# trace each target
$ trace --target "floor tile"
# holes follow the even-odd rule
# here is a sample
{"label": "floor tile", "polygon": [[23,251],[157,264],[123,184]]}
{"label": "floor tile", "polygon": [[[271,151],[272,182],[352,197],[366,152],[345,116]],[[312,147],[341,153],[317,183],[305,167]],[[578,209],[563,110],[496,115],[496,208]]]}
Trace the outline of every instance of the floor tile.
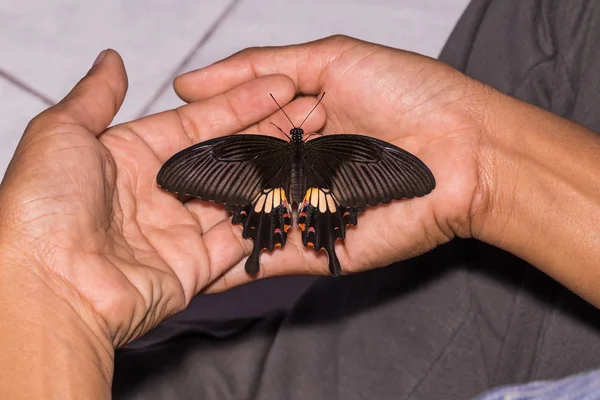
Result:
{"label": "floor tile", "polygon": [[[437,56],[457,20],[468,3],[468,0],[376,0],[367,2],[360,0],[308,0],[301,2],[290,0],[243,0],[219,27],[211,38],[181,70],[187,71],[207,65],[247,47],[254,46],[280,45],[305,42],[334,34],[343,34],[394,47],[418,52],[433,57]],[[170,86],[152,106],[147,112],[156,112],[175,107],[182,104]]]}
{"label": "floor tile", "polygon": [[123,1],[117,0],[89,1],[67,0],[29,0],[13,2],[0,2],[0,61],[0,67],[55,100],[61,99],[88,69],[98,53],[108,46],[119,51],[123,57],[129,73],[130,83],[128,95],[117,121],[129,120],[139,113],[174,69],[225,10],[230,2],[224,1],[155,0],[151,1],[133,0]]}
{"label": "floor tile", "polygon": [[0,121],[2,121],[2,131],[0,135],[0,178],[3,176],[26,126],[32,118],[47,107],[46,103],[19,88],[12,83],[4,79],[0,78]]}

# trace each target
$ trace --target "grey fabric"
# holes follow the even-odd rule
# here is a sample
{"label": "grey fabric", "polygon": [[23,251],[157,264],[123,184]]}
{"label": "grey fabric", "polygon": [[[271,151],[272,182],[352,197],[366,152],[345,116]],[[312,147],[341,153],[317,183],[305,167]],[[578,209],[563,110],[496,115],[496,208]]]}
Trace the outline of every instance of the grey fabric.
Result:
{"label": "grey fabric", "polygon": [[598,49],[600,42],[600,2],[591,0],[477,0],[471,2],[441,54],[440,58],[469,75],[511,95],[588,126],[596,132],[600,132],[600,117],[596,111],[600,90],[600,53]]}
{"label": "grey fabric", "polygon": [[[348,277],[318,279],[290,310],[259,318],[227,321],[170,321],[157,329],[154,343],[121,350],[117,355],[113,397],[120,399],[467,399],[495,386],[540,379],[557,378],[600,366],[600,312],[526,263],[506,253],[479,242],[456,240],[423,256],[382,269]],[[594,113],[594,100],[600,100],[600,62],[596,51],[600,30],[600,4],[594,1],[526,0],[474,0],[466,10],[441,55],[441,59],[472,76],[514,96],[543,107],[600,131],[600,114]]]}

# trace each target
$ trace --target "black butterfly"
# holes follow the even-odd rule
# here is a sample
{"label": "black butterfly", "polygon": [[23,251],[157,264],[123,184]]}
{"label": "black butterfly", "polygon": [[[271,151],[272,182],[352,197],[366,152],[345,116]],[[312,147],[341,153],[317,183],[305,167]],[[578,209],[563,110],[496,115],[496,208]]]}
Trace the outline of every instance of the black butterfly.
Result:
{"label": "black butterfly", "polygon": [[354,134],[326,135],[307,141],[303,137],[302,123],[298,128],[294,126],[287,141],[266,135],[240,134],[216,138],[194,145],[172,156],[162,167],[157,176],[158,185],[168,191],[225,204],[232,213],[232,224],[243,224],[243,237],[254,239],[254,248],[245,265],[247,273],[256,274],[259,269],[259,255],[265,248],[269,251],[285,245],[288,231],[292,224],[292,204],[298,206],[297,222],[302,232],[302,243],[319,251],[324,247],[329,257],[329,270],[334,277],[340,274],[341,267],[334,248],[335,241],[346,237],[346,225],[357,225],[357,214],[367,206],[426,195],[435,188],[435,179],[428,167],[419,159],[401,148],[375,138]]}

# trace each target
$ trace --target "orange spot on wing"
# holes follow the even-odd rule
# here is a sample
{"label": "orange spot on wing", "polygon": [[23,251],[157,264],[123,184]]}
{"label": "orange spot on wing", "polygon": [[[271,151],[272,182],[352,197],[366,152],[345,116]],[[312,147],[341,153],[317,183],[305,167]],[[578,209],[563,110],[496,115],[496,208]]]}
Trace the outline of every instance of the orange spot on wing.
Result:
{"label": "orange spot on wing", "polygon": [[315,232],[315,228],[313,227],[309,227],[308,232],[310,232],[314,233]]}
{"label": "orange spot on wing", "polygon": [[287,231],[292,227],[289,225],[285,224],[284,227],[284,232],[287,233]]}
{"label": "orange spot on wing", "polygon": [[281,229],[277,228],[274,229],[274,234],[279,234],[277,233],[281,234]]}
{"label": "orange spot on wing", "polygon": [[307,213],[303,212],[302,211],[299,215],[299,217],[307,217]]}
{"label": "orange spot on wing", "polygon": [[298,224],[301,230],[304,231],[305,229],[305,224]]}
{"label": "orange spot on wing", "polygon": [[349,215],[350,215],[350,213],[346,211],[347,212],[344,212],[343,216],[345,217]]}
{"label": "orange spot on wing", "polygon": [[289,218],[290,216],[290,214],[289,213],[285,213],[284,215],[283,213],[283,218]]}
{"label": "orange spot on wing", "polygon": [[275,246],[277,248],[281,248],[282,247],[281,243],[276,243]]}
{"label": "orange spot on wing", "polygon": [[313,248],[314,248],[314,243],[311,242],[307,242],[307,246]]}

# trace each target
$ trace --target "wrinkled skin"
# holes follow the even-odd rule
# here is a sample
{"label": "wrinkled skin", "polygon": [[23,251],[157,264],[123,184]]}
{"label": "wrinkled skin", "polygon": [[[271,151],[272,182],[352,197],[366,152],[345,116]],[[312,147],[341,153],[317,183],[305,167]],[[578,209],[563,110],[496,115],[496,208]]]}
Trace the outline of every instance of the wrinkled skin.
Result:
{"label": "wrinkled skin", "polygon": [[[244,272],[243,264],[252,247],[251,241],[241,239],[241,227],[232,225],[224,206],[193,200],[184,203],[156,186],[155,177],[162,163],[177,151],[202,140],[239,131],[282,136],[270,121],[289,131],[290,125],[269,96],[272,92],[296,124],[303,120],[321,91],[328,94],[303,127],[306,132],[333,133],[359,133],[383,139],[414,153],[429,166],[436,178],[437,187],[429,196],[369,208],[359,216],[357,228],[349,229],[345,242],[338,242],[336,248],[344,273],[358,272],[421,254],[456,236],[469,237],[478,229],[477,211],[485,208],[486,195],[480,149],[488,90],[440,62],[418,55],[342,37],[334,37],[307,44],[282,48],[249,49],[199,71],[189,73],[175,80],[175,89],[188,104],[180,108],[106,129],[124,98],[127,80],[120,56],[111,50],[61,103],[36,117],[27,129],[0,189],[2,253],[17,265],[26,266],[63,295],[70,296],[86,323],[102,325],[116,347],[130,341],[186,306],[193,296],[202,291],[221,291],[254,279]],[[262,254],[260,276],[295,274],[327,274],[327,255],[302,246],[298,228],[293,227],[284,249]]]}

